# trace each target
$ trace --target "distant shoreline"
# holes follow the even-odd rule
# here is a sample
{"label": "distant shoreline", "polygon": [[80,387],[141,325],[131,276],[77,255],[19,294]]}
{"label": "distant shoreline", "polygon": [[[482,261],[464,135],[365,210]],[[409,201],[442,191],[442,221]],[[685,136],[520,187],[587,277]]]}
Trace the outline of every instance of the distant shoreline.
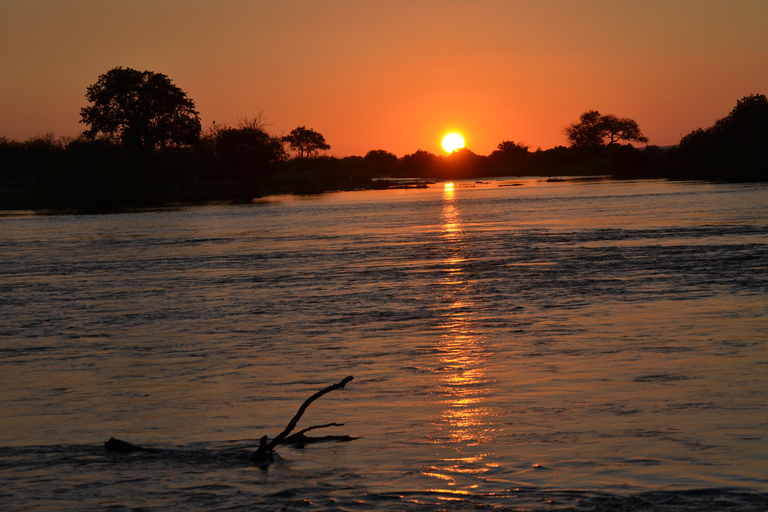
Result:
{"label": "distant shoreline", "polygon": [[[625,178],[618,178],[611,175],[569,176],[528,175],[524,176],[508,175],[453,180],[447,179],[433,179],[411,178],[400,179],[380,178],[374,181],[405,182],[409,185],[395,184],[385,187],[379,186],[346,190],[332,189],[311,193],[289,192],[279,192],[248,198],[212,199],[203,199],[192,201],[174,201],[154,204],[136,205],[128,205],[98,208],[85,208],[69,207],[59,208],[50,206],[9,208],[0,207],[0,217],[11,217],[57,215],[74,215],[126,213],[166,209],[186,208],[200,206],[222,206],[245,205],[274,202],[274,199],[282,197],[302,198],[317,197],[333,193],[396,190],[427,188],[449,182],[477,184],[490,184],[494,182],[501,182],[497,187],[517,187],[526,185],[520,180],[534,180],[539,182],[555,184],[573,182],[602,181],[630,181]],[[632,181],[679,181],[711,183],[711,180],[674,180],[666,178],[633,178]],[[509,181],[519,181],[514,183],[503,183]],[[462,185],[457,188],[468,188]]]}

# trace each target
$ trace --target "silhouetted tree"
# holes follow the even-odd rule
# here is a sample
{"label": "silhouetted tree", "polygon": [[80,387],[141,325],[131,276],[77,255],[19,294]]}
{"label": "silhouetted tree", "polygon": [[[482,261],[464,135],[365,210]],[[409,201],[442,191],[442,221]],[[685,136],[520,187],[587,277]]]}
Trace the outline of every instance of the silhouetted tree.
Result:
{"label": "silhouetted tree", "polygon": [[422,150],[418,150],[412,154],[404,155],[401,160],[401,164],[407,176],[418,177],[434,177],[437,166],[437,156],[430,152]]}
{"label": "silhouetted tree", "polygon": [[677,167],[675,177],[756,181],[768,180],[768,100],[764,94],[755,94],[742,98],[727,116],[719,120],[710,128],[696,130],[685,136],[681,140],[677,154]]}
{"label": "silhouetted tree", "polygon": [[608,144],[612,145],[622,140],[627,141],[633,141],[641,143],[648,143],[648,138],[643,135],[636,121],[629,118],[621,118],[611,115],[607,115],[601,117],[601,123],[603,130],[603,135],[608,138]]}
{"label": "silhouetted tree", "polygon": [[765,144],[765,140],[768,130],[768,98],[762,94],[752,94],[737,101],[737,104],[727,116],[717,121],[711,131],[717,136],[732,144],[752,143],[750,142]]}
{"label": "silhouetted tree", "polygon": [[508,140],[505,140],[498,144],[497,149],[493,151],[489,157],[491,164],[497,167],[509,168],[510,167],[523,167],[526,163],[529,153],[529,148],[527,145]]}
{"label": "silhouetted tree", "polygon": [[642,134],[636,121],[628,118],[621,118],[611,115],[601,115],[597,110],[590,110],[581,114],[579,121],[571,124],[564,129],[564,134],[572,147],[579,148],[597,147],[606,144],[611,145],[623,140],[647,143],[648,139]]}
{"label": "silhouetted tree", "polygon": [[278,137],[272,136],[265,131],[265,125],[260,115],[250,119],[246,117],[240,120],[237,127],[218,127],[212,131],[213,144],[215,152],[216,169],[225,175],[241,181],[252,181],[261,177],[265,174],[269,164],[286,158],[282,140]]}
{"label": "silhouetted tree", "polygon": [[580,115],[579,122],[573,123],[564,129],[566,137],[572,147],[593,147],[602,145],[603,141],[603,129],[601,125],[601,116],[599,112],[594,110],[589,110]]}
{"label": "silhouetted tree", "polygon": [[497,149],[493,152],[495,153],[497,152],[503,154],[527,154],[529,150],[529,146],[524,144],[516,143],[510,140],[505,140],[498,144]]}
{"label": "silhouetted tree", "polygon": [[385,164],[390,164],[396,163],[398,159],[396,155],[387,151],[379,149],[380,150],[372,150],[367,153],[364,158],[367,161],[380,163]]}
{"label": "silhouetted tree", "polygon": [[308,158],[317,155],[319,151],[330,149],[330,145],[327,144],[323,135],[311,129],[308,129],[304,126],[300,126],[290,132],[290,134],[282,138],[283,142],[288,143],[291,149],[298,152],[299,159]]}
{"label": "silhouetted tree", "polygon": [[394,172],[398,165],[398,157],[394,154],[381,149],[377,150],[372,150],[367,153],[364,158],[365,162],[371,166],[375,172],[381,174]]}
{"label": "silhouetted tree", "polygon": [[165,75],[148,71],[141,72],[130,68],[117,67],[100,76],[96,83],[87,88],[86,99],[92,104],[81,109],[81,122],[90,126],[85,135],[92,138],[101,133],[116,137],[123,143],[147,149],[172,145],[188,145],[197,142],[201,131],[201,123],[193,101]]}
{"label": "silhouetted tree", "polygon": [[443,160],[439,177],[449,179],[462,179],[478,177],[485,175],[487,167],[487,157],[478,155],[466,148],[460,148],[452,153]]}

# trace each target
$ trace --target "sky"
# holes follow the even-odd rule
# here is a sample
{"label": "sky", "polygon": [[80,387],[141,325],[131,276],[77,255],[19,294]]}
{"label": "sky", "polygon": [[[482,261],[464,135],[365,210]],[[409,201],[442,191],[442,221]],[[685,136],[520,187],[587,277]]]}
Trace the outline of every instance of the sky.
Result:
{"label": "sky", "polygon": [[451,130],[463,134],[468,149],[486,156],[504,139],[526,144],[533,150],[567,144],[561,130],[587,109],[634,119],[653,145],[676,145],[682,136],[727,115],[739,99],[752,93],[768,93],[768,0],[563,1],[551,0],[369,0],[0,0],[0,136],[21,140],[47,133],[74,138],[86,128],[79,121],[87,87],[109,70],[119,66],[164,73],[196,103],[204,129],[261,113],[270,133],[282,135],[301,125],[323,133],[333,156],[355,156],[379,148],[402,156],[420,149],[441,154],[440,140]]}

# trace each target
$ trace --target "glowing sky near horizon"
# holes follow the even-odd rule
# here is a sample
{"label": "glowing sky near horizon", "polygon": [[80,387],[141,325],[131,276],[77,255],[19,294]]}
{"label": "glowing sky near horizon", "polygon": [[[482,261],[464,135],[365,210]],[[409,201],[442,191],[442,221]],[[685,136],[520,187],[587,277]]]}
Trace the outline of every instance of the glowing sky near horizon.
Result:
{"label": "glowing sky near horizon", "polygon": [[205,129],[213,122],[232,124],[239,118],[262,112],[271,132],[280,135],[302,124],[323,133],[335,156],[363,155],[371,149],[383,149],[401,156],[421,149],[440,154],[442,136],[453,131],[463,134],[468,150],[487,155],[504,139],[545,149],[566,143],[561,129],[589,109],[635,119],[653,145],[677,144],[681,136],[725,116],[744,95],[768,92],[768,4],[765,0],[612,2],[598,1],[419,0],[376,2],[361,1],[147,0],[116,1],[78,0],[0,0],[0,54],[4,72],[0,85],[0,135],[21,140],[45,132],[74,137],[85,128],[78,122],[86,88],[112,67],[120,66],[165,73],[196,102]]}

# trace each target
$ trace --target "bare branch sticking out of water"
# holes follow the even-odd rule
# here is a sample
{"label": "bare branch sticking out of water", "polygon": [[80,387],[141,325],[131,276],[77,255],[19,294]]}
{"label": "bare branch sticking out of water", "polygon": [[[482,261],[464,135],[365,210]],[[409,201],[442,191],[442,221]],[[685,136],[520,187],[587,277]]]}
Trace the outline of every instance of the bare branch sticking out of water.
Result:
{"label": "bare branch sticking out of water", "polygon": [[[345,424],[332,423],[321,425],[311,426],[291,435],[291,433],[310,404],[322,396],[336,389],[343,389],[347,383],[353,380],[353,376],[348,376],[338,383],[329,386],[315,393],[304,402],[284,430],[269,443],[267,435],[261,437],[259,447],[248,459],[264,469],[275,461],[274,448],[279,444],[292,444],[300,446],[314,442],[327,441],[348,441],[356,439],[346,435],[338,436],[308,437],[304,434],[312,430],[334,426],[341,426]],[[139,452],[162,453],[162,450],[144,448],[115,438],[110,438],[104,445],[106,450],[112,452],[128,453]]]}
{"label": "bare branch sticking out of water", "polygon": [[312,437],[304,435],[307,432],[317,429],[335,426],[344,426],[344,423],[328,423],[330,424],[312,426],[290,435],[285,438],[280,444],[291,444],[301,446],[314,442],[329,440],[346,441],[354,439],[349,436],[334,436]]}
{"label": "bare branch sticking out of water", "polygon": [[[338,383],[329,386],[319,391],[307,399],[302,405],[283,431],[270,442],[267,442],[267,436],[262,436],[258,449],[251,455],[250,460],[263,468],[275,461],[273,451],[276,446],[286,440],[286,439],[296,426],[298,422],[310,404],[322,396],[337,389],[343,389],[347,383],[353,380],[353,376],[348,376]],[[323,428],[335,424],[329,424],[320,426],[310,427],[298,433],[297,436],[303,436],[304,432],[317,428]]]}

